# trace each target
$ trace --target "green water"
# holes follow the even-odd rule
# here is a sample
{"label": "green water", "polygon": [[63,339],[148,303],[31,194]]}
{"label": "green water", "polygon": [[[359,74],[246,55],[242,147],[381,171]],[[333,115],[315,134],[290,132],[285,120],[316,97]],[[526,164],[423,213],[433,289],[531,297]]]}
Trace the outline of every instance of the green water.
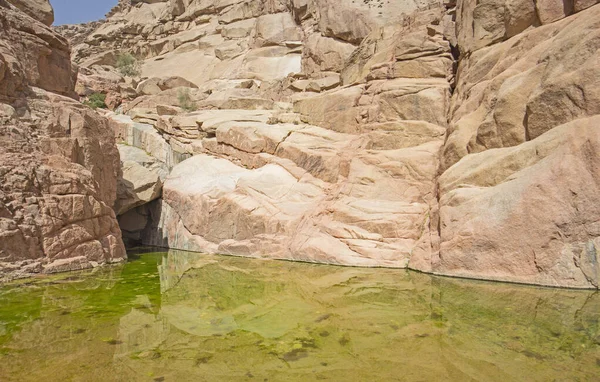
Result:
{"label": "green water", "polygon": [[0,381],[393,381],[600,381],[600,293],[592,291],[575,291],[441,278],[402,270],[349,268],[212,256],[173,251],[166,253],[141,253],[125,265],[23,281],[0,288]]}

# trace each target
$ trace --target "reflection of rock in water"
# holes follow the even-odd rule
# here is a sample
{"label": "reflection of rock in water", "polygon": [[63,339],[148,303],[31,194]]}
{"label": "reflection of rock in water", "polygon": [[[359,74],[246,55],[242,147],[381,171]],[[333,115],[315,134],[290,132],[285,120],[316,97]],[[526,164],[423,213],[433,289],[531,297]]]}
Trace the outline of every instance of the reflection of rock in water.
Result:
{"label": "reflection of rock in water", "polygon": [[119,330],[118,337],[121,343],[116,353],[116,357],[125,356],[135,356],[143,358],[145,355],[152,356],[152,351],[160,346],[165,340],[169,333],[169,326],[167,321],[156,315],[136,309],[132,309],[129,313],[122,317],[119,322]]}
{"label": "reflection of rock in water", "polygon": [[[237,258],[182,253],[165,259],[160,268],[163,292],[161,310],[157,317],[139,318],[140,312],[130,314],[120,330],[123,350],[121,361],[141,373],[152,365],[166,376],[183,379],[189,373],[214,380],[240,378],[248,371],[254,376],[271,380],[306,380],[307,376],[340,380],[348,377],[365,381],[373,370],[378,370],[380,380],[393,379],[400,369],[408,380],[419,378],[432,380],[444,375],[451,380],[460,380],[475,375],[484,380],[521,380],[525,377],[553,376],[554,371],[541,372],[550,362],[595,367],[593,354],[600,355],[595,339],[599,333],[600,295],[588,292],[536,288],[441,278],[395,270],[341,268],[273,261],[260,262]],[[289,372],[282,378],[282,369]]]}
{"label": "reflection of rock in water", "polygon": [[[125,265],[119,264],[113,266],[54,276],[38,280],[9,289],[0,289],[0,322],[11,323],[6,319],[12,317],[21,319],[17,322],[12,322],[4,338],[0,337],[0,380],[6,376],[11,380],[72,380],[74,370],[79,376],[84,369],[88,380],[103,380],[107,374],[106,366],[111,364],[115,345],[110,345],[116,337],[118,327],[113,324],[112,318],[125,308],[120,305],[128,300],[127,292],[119,286]],[[8,356],[9,362],[3,359],[1,354],[15,353]],[[11,379],[10,376],[20,376],[26,373],[24,377]],[[69,368],[74,362],[79,366]]]}
{"label": "reflection of rock in water", "polygon": [[169,250],[168,255],[163,256],[162,262],[158,267],[161,283],[161,292],[163,293],[167,291],[177,284],[185,272],[194,267],[198,267],[207,262],[216,262],[214,258],[199,253],[176,250]]}
{"label": "reflection of rock in water", "polygon": [[[83,369],[90,380],[174,380],[225,381],[249,378],[272,381],[349,380],[396,380],[399,375],[407,380],[469,380],[504,381],[559,380],[568,374],[571,379],[593,380],[597,372],[596,360],[600,358],[600,293],[549,289],[441,278],[399,270],[347,268],[180,253],[146,255],[124,266],[90,275],[88,279],[66,278],[27,292],[26,287],[13,295],[0,289],[0,320],[11,332],[4,343],[0,333],[0,375],[22,376],[31,364],[37,365],[23,380],[39,380],[48,375],[64,380],[77,379]],[[22,309],[27,320],[7,321],[6,305],[14,301],[31,301],[32,305]],[[157,259],[164,260],[159,268],[162,286],[158,285]],[[7,322],[20,326],[21,331],[10,329]]]}

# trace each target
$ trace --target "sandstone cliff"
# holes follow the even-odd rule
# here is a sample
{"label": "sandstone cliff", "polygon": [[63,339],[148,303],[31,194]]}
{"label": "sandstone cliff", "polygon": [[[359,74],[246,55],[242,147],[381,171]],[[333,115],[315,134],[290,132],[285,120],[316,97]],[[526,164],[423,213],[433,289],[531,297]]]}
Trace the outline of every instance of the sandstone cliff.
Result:
{"label": "sandstone cliff", "polygon": [[[122,0],[105,21],[92,28],[70,28],[70,39],[78,43],[71,57],[81,68],[75,91],[83,98],[98,92],[106,94],[106,104],[117,113],[105,112],[119,142],[123,170],[115,206],[127,240],[188,250],[349,265],[403,267],[447,275],[579,288],[598,288],[600,268],[597,256],[600,237],[598,130],[600,97],[600,7],[595,1],[467,0],[452,1],[424,0],[389,1],[315,0]],[[123,54],[132,54],[140,60],[140,75],[116,69]],[[51,90],[66,95],[73,89],[50,84]],[[34,69],[27,82],[41,81]]]}
{"label": "sandstone cliff", "polygon": [[116,195],[116,179],[119,173],[119,159],[113,132],[109,130],[107,120],[68,96],[73,96],[77,72],[70,62],[70,49],[67,41],[47,26],[53,22],[52,9],[47,1],[0,0],[0,140],[2,144],[0,148],[0,278],[20,276],[38,272],[53,272],[84,268],[124,259],[125,253],[120,231],[112,208]]}
{"label": "sandstone cliff", "polygon": [[[599,268],[596,252],[599,242],[598,180],[599,30],[600,8],[592,1],[424,1],[226,0],[122,1],[99,28],[88,34],[74,50],[73,59],[85,68],[77,89],[82,96],[98,90],[108,93],[109,105],[126,114],[110,116],[119,140],[131,146],[121,150],[127,163],[121,187],[121,223],[127,238],[149,244],[200,251],[350,265],[405,267],[440,274],[578,288],[597,288]],[[142,59],[141,78],[124,79],[112,68],[123,51]],[[179,96],[184,89],[193,107],[183,110]],[[149,158],[133,151],[144,150]]]}

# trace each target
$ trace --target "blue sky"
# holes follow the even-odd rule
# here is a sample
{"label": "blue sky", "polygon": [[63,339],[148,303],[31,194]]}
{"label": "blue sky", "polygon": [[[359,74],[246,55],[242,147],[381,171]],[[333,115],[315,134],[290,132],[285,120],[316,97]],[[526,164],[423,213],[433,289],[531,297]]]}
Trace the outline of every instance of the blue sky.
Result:
{"label": "blue sky", "polygon": [[71,24],[82,23],[97,20],[103,18],[108,11],[117,4],[118,0],[49,0],[54,9],[55,17],[54,25]]}

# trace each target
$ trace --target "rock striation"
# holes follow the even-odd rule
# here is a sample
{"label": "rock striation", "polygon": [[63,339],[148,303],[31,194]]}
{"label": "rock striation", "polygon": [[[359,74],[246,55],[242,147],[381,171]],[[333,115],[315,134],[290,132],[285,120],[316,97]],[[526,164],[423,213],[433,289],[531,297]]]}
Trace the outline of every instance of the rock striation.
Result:
{"label": "rock striation", "polygon": [[[463,0],[456,1],[200,0],[121,0],[105,19],[92,27],[65,27],[75,45],[71,57],[81,70],[75,87],[64,78],[46,84],[39,67],[25,68],[9,82],[14,89],[26,83],[65,95],[104,93],[109,111],[103,112],[120,146],[122,167],[116,209],[127,241],[186,250],[359,266],[405,267],[435,274],[577,288],[599,288],[600,267],[597,256],[600,237],[598,130],[600,97],[600,7],[595,1]],[[123,55],[137,56],[138,66],[128,73],[121,68]]]}
{"label": "rock striation", "polygon": [[0,139],[2,143],[0,150],[0,278],[20,277],[39,272],[53,272],[80,269],[122,260],[126,257],[119,227],[112,207],[116,196],[116,180],[120,170],[114,134],[109,128],[107,120],[68,96],[73,96],[77,70],[71,65],[69,45],[66,40],[46,25],[52,22],[52,9],[47,1],[2,1],[0,3]]}

